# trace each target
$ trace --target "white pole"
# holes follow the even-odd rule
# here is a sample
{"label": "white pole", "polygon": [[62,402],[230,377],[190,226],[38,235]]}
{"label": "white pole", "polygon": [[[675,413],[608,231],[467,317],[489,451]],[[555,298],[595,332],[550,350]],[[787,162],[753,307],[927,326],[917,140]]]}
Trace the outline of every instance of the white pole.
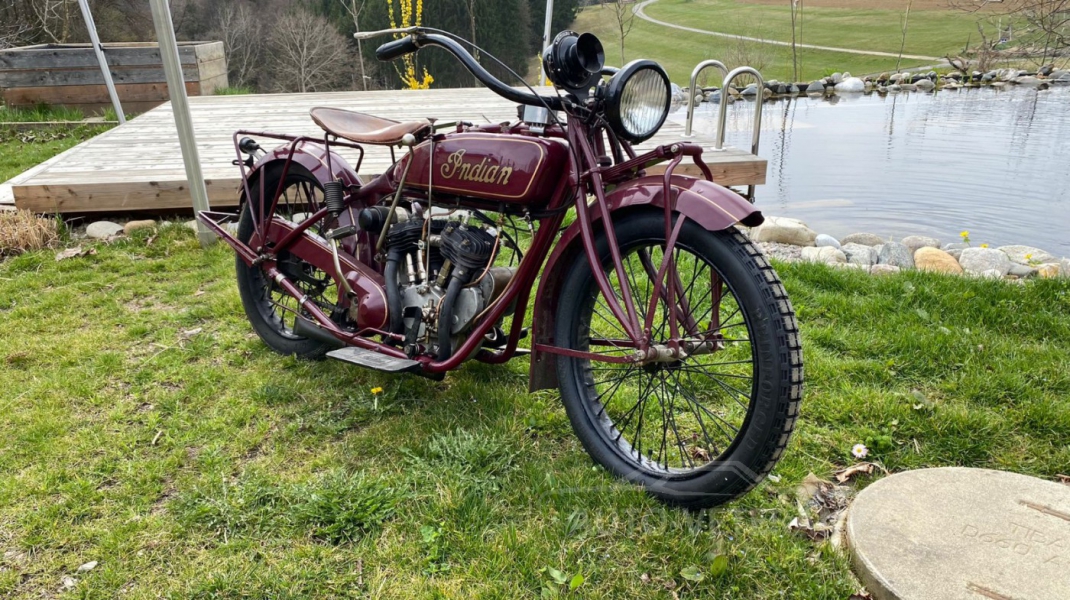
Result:
{"label": "white pole", "polygon": [[[547,0],[546,13],[542,48],[544,51],[551,41],[552,14],[553,8],[553,0]],[[540,86],[545,85],[546,79],[546,75],[543,69],[542,62],[540,58],[540,79],[539,84]]]}
{"label": "white pole", "polygon": [[104,54],[90,9],[88,5],[88,0],[78,0],[82,15],[87,27],[91,42],[99,64],[114,109],[120,124],[124,124],[126,121],[114,84],[106,58]]}
{"label": "white pole", "polygon": [[[192,125],[184,81],[173,24],[167,0],[149,0],[151,8],[174,117],[189,187],[195,212],[208,211],[209,207],[208,199]],[[216,241],[214,235],[198,220],[198,238],[204,247]]]}

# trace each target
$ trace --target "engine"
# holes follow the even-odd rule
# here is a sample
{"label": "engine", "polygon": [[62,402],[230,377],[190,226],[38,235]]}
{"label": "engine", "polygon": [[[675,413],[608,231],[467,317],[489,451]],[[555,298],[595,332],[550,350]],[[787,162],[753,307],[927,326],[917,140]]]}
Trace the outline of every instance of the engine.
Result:
{"label": "engine", "polygon": [[[515,272],[515,268],[491,266],[499,244],[498,231],[482,223],[472,223],[469,211],[446,212],[426,215],[418,209],[412,214],[399,208],[385,240],[386,259],[384,275],[386,281],[391,332],[404,335],[406,352],[411,356],[422,353],[434,353],[439,360],[446,360],[466,340],[479,315],[500,295]],[[493,341],[504,339],[496,326]],[[477,349],[490,339],[481,342]]]}

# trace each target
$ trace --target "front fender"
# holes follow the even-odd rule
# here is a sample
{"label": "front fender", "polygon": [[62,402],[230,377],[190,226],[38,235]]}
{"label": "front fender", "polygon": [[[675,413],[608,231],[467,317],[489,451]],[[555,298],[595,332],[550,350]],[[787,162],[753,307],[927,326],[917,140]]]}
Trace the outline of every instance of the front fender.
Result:
{"label": "front fender", "polygon": [[[764,220],[762,213],[738,194],[713,182],[675,174],[670,181],[675,211],[710,231],[722,230],[739,223],[749,227],[760,225]],[[538,344],[552,344],[559,293],[569,266],[584,251],[578,223],[573,222],[562,235],[546,263],[535,299],[532,328],[533,332],[532,349]],[[610,215],[621,215],[624,211],[664,209],[664,179],[662,175],[638,178],[621,185],[605,196]],[[556,355],[533,350],[530,363],[529,392],[557,387]],[[601,225],[601,210],[591,210],[595,235],[599,233]]]}

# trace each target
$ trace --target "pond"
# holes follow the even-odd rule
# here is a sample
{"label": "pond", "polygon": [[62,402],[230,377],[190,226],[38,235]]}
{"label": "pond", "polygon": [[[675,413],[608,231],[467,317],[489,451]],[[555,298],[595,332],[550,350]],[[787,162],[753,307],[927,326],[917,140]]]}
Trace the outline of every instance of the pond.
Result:
{"label": "pond", "polygon": [[[1058,255],[1070,256],[1070,87],[1056,87],[1046,90],[976,88],[923,93],[878,94],[781,100],[764,104],[760,155],[769,161],[766,185],[757,187],[756,202],[767,215],[799,217],[815,230],[839,237],[862,230],[884,236],[931,235],[945,242],[959,241],[959,231],[968,230],[972,243],[1035,245]],[[728,107],[727,144],[742,148],[749,147],[753,108],[751,102],[737,102]],[[695,130],[706,133],[715,132],[717,104],[705,103],[696,110]],[[687,109],[679,109],[670,118],[683,122]]]}

